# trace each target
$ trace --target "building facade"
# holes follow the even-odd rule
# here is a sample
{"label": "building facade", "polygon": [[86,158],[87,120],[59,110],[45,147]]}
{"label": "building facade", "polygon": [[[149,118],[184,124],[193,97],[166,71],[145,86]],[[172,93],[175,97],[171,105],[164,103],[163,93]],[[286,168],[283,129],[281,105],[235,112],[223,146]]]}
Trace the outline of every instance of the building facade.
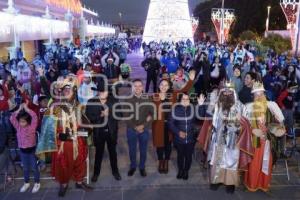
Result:
{"label": "building facade", "polygon": [[47,45],[57,41],[63,44],[74,40],[80,38],[80,41],[95,37],[105,37],[115,35],[115,30],[111,25],[97,23],[98,15],[97,13],[84,7],[79,0],[0,0],[0,59],[5,60],[14,58],[16,55],[16,51],[21,48],[25,58],[29,61]]}

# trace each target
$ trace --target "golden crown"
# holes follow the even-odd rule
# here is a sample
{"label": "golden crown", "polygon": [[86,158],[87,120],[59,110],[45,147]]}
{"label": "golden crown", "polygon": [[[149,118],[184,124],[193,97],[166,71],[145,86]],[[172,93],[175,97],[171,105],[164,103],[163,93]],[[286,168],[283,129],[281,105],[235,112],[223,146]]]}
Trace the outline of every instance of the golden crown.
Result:
{"label": "golden crown", "polygon": [[226,81],[225,84],[225,88],[230,89],[236,88],[235,87],[234,83],[230,81]]}
{"label": "golden crown", "polygon": [[252,89],[252,93],[263,91],[265,91],[263,84],[260,82],[255,82],[253,85]]}
{"label": "golden crown", "polygon": [[67,77],[63,79],[64,78],[58,79],[57,83],[57,87],[61,89],[67,86],[73,88],[77,87],[78,86],[78,82],[77,77],[72,75],[68,75]]}

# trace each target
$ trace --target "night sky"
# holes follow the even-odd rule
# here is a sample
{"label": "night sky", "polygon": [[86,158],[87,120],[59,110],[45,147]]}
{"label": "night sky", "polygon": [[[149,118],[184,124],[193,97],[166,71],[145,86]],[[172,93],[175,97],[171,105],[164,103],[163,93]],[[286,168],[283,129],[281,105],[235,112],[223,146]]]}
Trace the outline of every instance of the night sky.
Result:
{"label": "night sky", "polygon": [[[83,3],[89,8],[91,8],[99,12],[100,21],[102,21],[110,23],[120,23],[120,18],[118,13],[121,12],[122,14],[122,23],[136,25],[144,25],[146,19],[147,13],[148,8],[150,0],[83,0]],[[204,0],[189,0],[190,4],[190,6],[191,12],[197,4]]]}

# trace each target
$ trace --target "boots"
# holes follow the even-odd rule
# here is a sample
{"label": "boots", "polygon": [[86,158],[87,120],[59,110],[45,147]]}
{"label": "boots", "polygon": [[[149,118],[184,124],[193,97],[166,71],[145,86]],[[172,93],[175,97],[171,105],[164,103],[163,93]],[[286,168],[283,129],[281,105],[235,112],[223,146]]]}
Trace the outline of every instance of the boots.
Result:
{"label": "boots", "polygon": [[217,191],[219,188],[221,184],[210,184],[210,190]]}
{"label": "boots", "polygon": [[158,171],[161,175],[164,171],[164,160],[159,160]]}
{"label": "boots", "polygon": [[233,194],[235,191],[235,186],[233,185],[230,185],[226,186],[226,192],[229,194]]}
{"label": "boots", "polygon": [[169,165],[168,164],[169,160],[164,160],[163,171],[165,174],[168,174],[169,170]]}
{"label": "boots", "polygon": [[176,178],[179,179],[183,179],[184,171],[183,170],[179,170]]}
{"label": "boots", "polygon": [[184,180],[188,180],[189,177],[189,173],[186,169],[183,173],[182,179]]}
{"label": "boots", "polygon": [[59,197],[64,197],[68,189],[68,185],[62,185],[61,183],[60,188],[58,194]]}

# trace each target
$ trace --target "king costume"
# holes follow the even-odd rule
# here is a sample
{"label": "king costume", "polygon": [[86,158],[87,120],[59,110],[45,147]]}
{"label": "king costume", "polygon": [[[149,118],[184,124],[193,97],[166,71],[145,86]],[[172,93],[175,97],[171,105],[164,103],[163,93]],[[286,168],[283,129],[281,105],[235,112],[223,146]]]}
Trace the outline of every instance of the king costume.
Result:
{"label": "king costume", "polygon": [[[84,178],[86,175],[86,161],[88,153],[86,138],[78,136],[79,131],[87,131],[84,128],[79,126],[79,122],[86,124],[88,119],[84,117],[78,118],[81,116],[80,107],[75,97],[77,84],[75,78],[76,77],[68,77],[63,81],[56,84],[61,92],[60,96],[54,102],[44,116],[42,123],[41,132],[37,148],[37,154],[52,153],[52,174],[55,179],[60,185],[59,196],[64,196],[67,190],[69,181],[72,179],[76,182],[76,188],[87,190],[92,189],[83,182]],[[70,99],[68,96],[69,93]]]}
{"label": "king costume", "polygon": [[[240,182],[239,173],[240,170],[246,170],[248,165],[251,161],[251,157],[253,153],[253,149],[251,145],[251,135],[250,124],[246,118],[247,114],[246,108],[238,100],[232,84],[226,84],[225,88],[220,90],[219,97],[214,109],[211,128],[208,128],[207,125],[203,126],[207,131],[201,130],[201,134],[211,135],[209,141],[207,155],[207,160],[209,164],[210,170],[209,178],[210,182],[210,188],[216,191],[221,184],[225,185],[228,193],[233,193],[235,190],[235,186],[238,186]],[[208,136],[202,136],[199,138],[205,138]],[[207,132],[211,131],[211,133]]]}
{"label": "king costume", "polygon": [[269,191],[272,174],[272,167],[279,153],[280,154],[277,137],[283,137],[286,132],[283,122],[284,121],[284,117],[279,107],[276,103],[271,101],[267,101],[265,94],[264,95],[265,89],[261,83],[255,83],[253,87],[252,92],[254,95],[254,103],[248,105],[249,108],[247,110],[251,111],[249,117],[251,124],[253,139],[252,145],[255,150],[252,161],[249,166],[249,168],[244,177],[244,183],[249,191],[253,191],[261,190],[266,192]]}

